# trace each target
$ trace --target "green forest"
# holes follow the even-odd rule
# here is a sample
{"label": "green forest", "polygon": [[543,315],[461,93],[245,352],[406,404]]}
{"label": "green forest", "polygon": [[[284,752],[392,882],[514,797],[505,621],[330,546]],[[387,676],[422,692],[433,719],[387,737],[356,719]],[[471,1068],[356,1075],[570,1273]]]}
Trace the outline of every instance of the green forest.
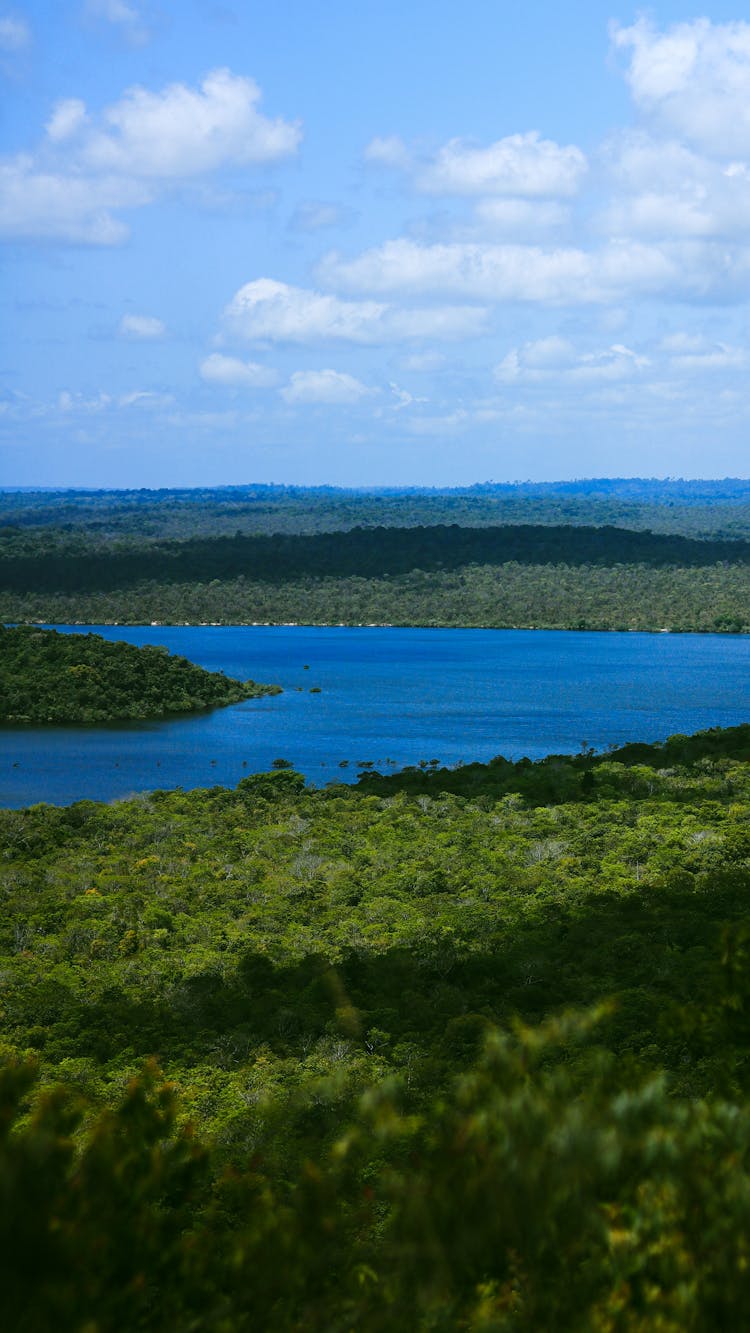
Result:
{"label": "green forest", "polygon": [[486,484],[460,489],[341,490],[331,487],[256,486],[154,491],[0,491],[0,621],[52,624],[241,623],[361,624],[740,633],[750,631],[750,487],[746,481],[601,479],[586,482]]}
{"label": "green forest", "polygon": [[315,790],[290,768],[246,778],[234,790],[156,791],[126,801],[2,811],[0,1179],[4,1312],[13,1330],[112,1330],[471,1330],[707,1333],[744,1327],[750,1307],[750,912],[750,726],[611,751],[441,770],[435,764]]}
{"label": "green forest", "polygon": [[496,526],[510,523],[608,525],[701,537],[750,537],[750,485],[747,480],[603,479],[549,483],[487,483],[455,488],[410,488],[346,489],[329,486],[255,485],[184,489],[0,491],[0,529],[86,534],[87,539],[104,544],[111,540],[128,543],[200,536],[327,532],[377,526],[413,527],[457,523],[462,526]]}
{"label": "green forest", "polygon": [[474,527],[358,528],[327,533],[173,539],[140,545],[112,543],[95,552],[83,534],[61,536],[58,545],[45,533],[13,533],[0,538],[0,619],[47,623],[230,623],[381,624],[438,626],[746,632],[750,626],[750,540],[708,539],[603,526],[517,525]]}
{"label": "green forest", "polygon": [[236,703],[280,690],[278,686],[236,681],[219,672],[208,672],[183,658],[155,645],[139,647],[123,642],[110,642],[93,633],[69,635],[28,626],[7,627],[0,624],[0,723],[49,724],[92,723],[149,719]]}

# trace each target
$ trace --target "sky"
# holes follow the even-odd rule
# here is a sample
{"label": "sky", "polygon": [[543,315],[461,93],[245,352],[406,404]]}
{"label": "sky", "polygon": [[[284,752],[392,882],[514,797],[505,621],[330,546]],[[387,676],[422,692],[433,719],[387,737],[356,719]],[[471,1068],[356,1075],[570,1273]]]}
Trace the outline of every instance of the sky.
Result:
{"label": "sky", "polygon": [[30,0],[0,11],[0,227],[2,330],[0,357],[0,486],[154,487],[265,482],[354,486],[439,485],[602,476],[747,477],[750,394],[750,28],[738,6],[615,8],[610,3],[488,0],[274,0]]}

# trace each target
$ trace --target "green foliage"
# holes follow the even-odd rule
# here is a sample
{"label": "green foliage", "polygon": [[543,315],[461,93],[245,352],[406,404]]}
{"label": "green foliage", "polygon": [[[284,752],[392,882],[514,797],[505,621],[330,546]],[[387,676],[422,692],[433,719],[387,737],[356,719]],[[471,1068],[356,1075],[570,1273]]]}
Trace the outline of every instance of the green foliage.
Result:
{"label": "green foliage", "polygon": [[367,772],[356,786],[313,790],[286,764],[226,790],[159,792],[107,806],[92,802],[0,812],[2,1074],[0,1078],[0,1215],[4,1308],[18,1333],[193,1329],[214,1333],[352,1330],[617,1333],[704,1333],[747,1325],[750,1315],[750,726],[616,751],[442,770],[432,763],[384,779]]}
{"label": "green foliage", "polygon": [[[398,1089],[385,1086],[367,1092],[331,1148],[302,1163],[285,1186],[256,1159],[224,1169],[188,1129],[177,1126],[172,1091],[158,1084],[154,1069],[132,1082],[121,1103],[90,1118],[74,1141],[70,1133],[81,1123],[82,1103],[63,1088],[39,1098],[30,1117],[21,1118],[31,1070],[28,1065],[7,1066],[0,1082],[5,1134],[0,1141],[4,1312],[14,1331],[187,1328],[227,1332],[350,1329],[405,1333],[442,1329],[528,1333],[541,1329],[673,1333],[703,1333],[745,1326],[750,1308],[750,1108],[722,1102],[674,1099],[659,1077],[622,1092],[613,1087],[611,1056],[590,1044],[596,1013],[488,1035],[478,1064],[415,1114],[404,1111]],[[588,1056],[585,1079],[570,1064],[570,1054],[582,1046]]]}
{"label": "green foliage", "polygon": [[156,646],[137,647],[123,642],[110,642],[95,634],[73,635],[29,627],[8,628],[0,625],[0,723],[95,723],[120,720],[153,718],[227,704],[280,691],[278,687],[233,680],[220,673],[211,673]]}

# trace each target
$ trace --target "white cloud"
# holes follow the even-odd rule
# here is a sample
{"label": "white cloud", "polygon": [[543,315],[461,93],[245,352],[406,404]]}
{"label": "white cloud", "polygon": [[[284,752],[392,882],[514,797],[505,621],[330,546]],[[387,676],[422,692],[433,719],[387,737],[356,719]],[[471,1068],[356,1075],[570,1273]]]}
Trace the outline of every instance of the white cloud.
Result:
{"label": "white cloud", "polygon": [[344,301],[335,296],[292,286],[266,278],[247,283],[238,291],[224,313],[224,320],[228,328],[236,334],[247,339],[304,343],[328,340],[367,344],[375,344],[413,338],[457,338],[475,336],[483,331],[486,323],[486,313],[483,308],[458,306],[402,309],[377,301]]}
{"label": "white cloud", "polygon": [[616,395],[639,391],[663,400],[683,399],[692,392],[697,376],[738,371],[748,365],[748,355],[745,349],[709,339],[702,334],[680,331],[664,337],[644,351],[618,343],[592,350],[577,348],[568,340],[556,336],[528,342],[509,351],[494,371],[496,381],[507,391],[529,389],[538,399],[539,390],[570,391],[577,395],[586,389],[588,399],[593,394],[600,403],[626,401]]}
{"label": "white cloud", "polygon": [[326,257],[318,268],[322,280],[332,286],[347,290],[422,293],[442,292],[487,300],[577,301],[599,299],[601,294],[593,279],[591,259],[583,250],[562,248],[552,251],[514,244],[500,245],[457,242],[426,245],[402,237],[376,247],[349,261],[334,253]]}
{"label": "white cloud", "polygon": [[118,331],[121,336],[134,340],[153,340],[163,338],[167,330],[164,323],[156,317],[136,314],[129,314],[122,317]]}
{"label": "white cloud", "polygon": [[708,152],[724,158],[750,151],[750,24],[742,21],[715,24],[705,17],[676,24],[661,32],[648,19],[642,18],[628,28],[613,26],[612,35],[615,46],[629,54],[626,76],[636,105],[659,122]]}
{"label": "white cloud", "polygon": [[278,373],[272,368],[250,361],[245,361],[218,353],[210,354],[200,365],[200,374],[205,381],[229,387],[239,387],[252,388],[271,387],[277,383]]}
{"label": "white cloud", "polygon": [[302,403],[315,404],[346,405],[355,403],[375,392],[350,374],[329,369],[317,371],[301,371],[293,373],[288,384],[281,391],[283,398],[290,404]]}
{"label": "white cloud", "polygon": [[47,136],[53,143],[59,143],[71,137],[83,126],[87,119],[85,103],[81,99],[75,98],[68,98],[57,102],[46,127]]}
{"label": "white cloud", "polygon": [[554,305],[615,302],[632,296],[667,296],[679,299],[735,300],[747,289],[750,278],[750,249],[705,241],[686,240],[651,243],[623,236],[595,250],[562,246],[554,248],[514,244],[463,242],[424,244],[405,238],[389,241],[347,261],[336,253],[328,254],[317,268],[320,281],[339,290],[408,294],[440,294],[492,302],[515,301]]}
{"label": "white cloud", "polygon": [[82,159],[89,168],[144,177],[167,179],[192,177],[231,164],[263,163],[277,160],[296,152],[301,136],[300,126],[280,119],[270,120],[257,111],[261,91],[252,79],[235,75],[226,68],[210,72],[197,90],[176,82],[156,94],[138,85],[127,91],[120,101],[104,109],[101,128],[93,130],[82,147]]}
{"label": "white cloud", "polygon": [[679,332],[662,338],[659,349],[667,354],[671,368],[690,372],[740,369],[747,365],[748,355],[744,348],[735,347],[722,342],[713,342],[704,336]]}
{"label": "white cloud", "polygon": [[602,216],[601,223],[609,233],[694,238],[741,235],[750,232],[750,173],[745,163],[718,163],[673,140],[659,140],[643,133],[631,132],[614,138],[606,145],[604,159],[615,191]]}
{"label": "white cloud", "polygon": [[69,98],[57,103],[48,122],[46,140],[38,155],[24,154],[0,160],[0,234],[39,239],[56,239],[87,244],[111,245],[120,243],[129,235],[128,228],[111,210],[144,206],[173,184],[230,166],[270,162],[294,152],[300,140],[300,127],[281,119],[269,120],[256,109],[261,94],[256,84],[225,69],[211,72],[197,90],[175,83],[157,94],[136,86],[94,120],[81,99]]}
{"label": "white cloud", "polygon": [[507,136],[483,148],[460,138],[451,139],[430,157],[421,156],[411,151],[399,136],[372,139],[365,150],[364,160],[410,173],[419,192],[440,196],[494,196],[534,199],[575,195],[588,169],[586,157],[576,145],[562,146],[551,140],[542,139],[536,130]]}
{"label": "white cloud", "polygon": [[69,242],[98,245],[119,245],[129,234],[127,226],[112,214],[111,210],[139,206],[149,202],[152,195],[144,186],[131,180],[110,176],[92,178],[66,175],[36,167],[32,158],[22,155],[0,164],[0,235],[48,240],[61,239]]}
{"label": "white cloud", "polygon": [[592,352],[578,352],[568,340],[555,336],[525,343],[510,351],[495,369],[495,377],[501,384],[540,383],[555,381],[581,384],[628,379],[647,368],[651,363],[648,358],[621,344],[617,344]]}
{"label": "white cloud", "polygon": [[493,195],[525,197],[569,196],[576,193],[587,170],[587,161],[581,150],[572,145],[563,147],[552,141],[541,139],[536,131],[506,137],[484,148],[475,147],[460,139],[451,140],[441,148],[432,160],[416,173],[416,186],[424,192],[441,195]]}
{"label": "white cloud", "polygon": [[25,19],[13,16],[0,17],[0,50],[8,52],[15,52],[21,50],[31,43],[31,32],[28,24]]}
{"label": "white cloud", "polygon": [[570,219],[570,209],[554,201],[510,198],[488,198],[478,201],[475,210],[475,216],[481,225],[491,231],[527,234],[531,231],[539,231],[565,224]]}

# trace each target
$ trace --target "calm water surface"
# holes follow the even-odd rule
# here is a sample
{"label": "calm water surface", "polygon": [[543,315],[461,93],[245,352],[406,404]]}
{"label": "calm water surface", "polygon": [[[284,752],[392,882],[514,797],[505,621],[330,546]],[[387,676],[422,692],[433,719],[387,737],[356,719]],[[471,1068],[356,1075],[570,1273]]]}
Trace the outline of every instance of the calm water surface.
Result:
{"label": "calm water surface", "polygon": [[652,741],[714,725],[731,725],[750,720],[750,637],[520,631],[281,627],[91,627],[97,634],[138,644],[159,643],[211,670],[283,685],[284,694],[185,719],[125,726],[0,730],[0,804],[15,807],[40,801],[64,804],[84,797],[108,800],[146,789],[232,785],[248,773],[266,770],[277,756],[289,759],[316,784],[357,777],[357,762],[372,761],[383,770],[437,757],[443,763],[577,751],[584,740],[598,749],[630,740]]}

